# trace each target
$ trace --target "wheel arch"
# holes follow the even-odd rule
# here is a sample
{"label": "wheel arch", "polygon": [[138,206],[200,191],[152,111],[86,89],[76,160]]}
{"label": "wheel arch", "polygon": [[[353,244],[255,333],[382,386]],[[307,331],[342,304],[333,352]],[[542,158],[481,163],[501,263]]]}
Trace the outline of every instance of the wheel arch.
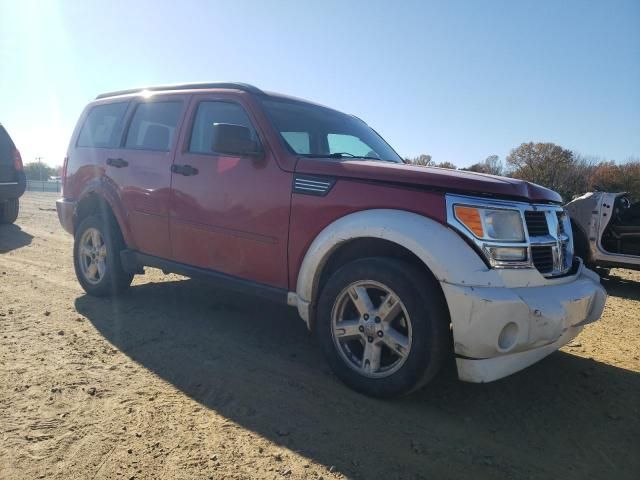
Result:
{"label": "wheel arch", "polygon": [[315,305],[323,284],[335,270],[346,261],[373,256],[388,256],[405,259],[414,264],[422,271],[441,282],[476,285],[499,282],[481,259],[456,232],[436,221],[418,214],[399,210],[377,209],[357,212],[342,217],[324,228],[308,248],[299,270],[296,287],[296,303],[299,313],[310,329],[315,319]]}
{"label": "wheel arch", "polygon": [[134,244],[132,234],[127,221],[125,212],[120,203],[116,194],[105,187],[103,182],[96,182],[87,186],[80,196],[75,208],[73,223],[75,231],[82,220],[88,216],[94,214],[101,214],[106,215],[113,219],[117,225],[127,246],[131,246]]}

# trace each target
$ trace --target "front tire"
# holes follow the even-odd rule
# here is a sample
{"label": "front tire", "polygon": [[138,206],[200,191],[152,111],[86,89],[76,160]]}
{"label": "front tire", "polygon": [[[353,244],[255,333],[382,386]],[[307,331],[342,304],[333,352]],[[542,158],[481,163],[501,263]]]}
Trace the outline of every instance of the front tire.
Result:
{"label": "front tire", "polygon": [[74,241],[74,265],[77,278],[85,292],[91,295],[100,297],[120,294],[130,286],[133,276],[124,270],[120,258],[120,253],[125,247],[121,234],[115,221],[106,215],[93,215],[83,219],[76,231]]}
{"label": "front tire", "polygon": [[425,385],[437,374],[450,352],[449,319],[444,299],[436,280],[405,262],[389,258],[374,257],[352,261],[330,276],[319,297],[316,331],[322,351],[335,374],[350,387],[364,394],[376,397],[391,397],[408,393]]}
{"label": "front tire", "polygon": [[0,224],[13,224],[17,219],[19,212],[19,199],[10,199],[0,203]]}

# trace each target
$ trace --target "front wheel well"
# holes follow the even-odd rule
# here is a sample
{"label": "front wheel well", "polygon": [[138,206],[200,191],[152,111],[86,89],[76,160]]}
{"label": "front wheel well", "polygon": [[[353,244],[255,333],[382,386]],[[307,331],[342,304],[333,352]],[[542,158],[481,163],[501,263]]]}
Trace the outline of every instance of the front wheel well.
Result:
{"label": "front wheel well", "polygon": [[341,267],[349,262],[365,258],[378,257],[391,258],[401,260],[416,267],[426,277],[433,280],[433,285],[437,285],[439,292],[446,304],[446,299],[438,281],[432,272],[421,259],[408,249],[392,241],[371,237],[364,237],[350,240],[343,243],[334,250],[324,264],[313,292],[313,299],[310,311],[309,326],[312,330],[315,322],[317,300],[328,279]]}

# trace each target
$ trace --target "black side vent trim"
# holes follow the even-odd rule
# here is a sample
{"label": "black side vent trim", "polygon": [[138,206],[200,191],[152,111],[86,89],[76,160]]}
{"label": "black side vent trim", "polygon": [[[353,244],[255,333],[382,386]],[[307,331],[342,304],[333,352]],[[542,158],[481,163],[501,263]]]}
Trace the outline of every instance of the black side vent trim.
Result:
{"label": "black side vent trim", "polygon": [[326,196],[332,188],[336,181],[335,178],[306,175],[295,175],[294,177],[293,192],[299,194],[304,194],[318,196]]}

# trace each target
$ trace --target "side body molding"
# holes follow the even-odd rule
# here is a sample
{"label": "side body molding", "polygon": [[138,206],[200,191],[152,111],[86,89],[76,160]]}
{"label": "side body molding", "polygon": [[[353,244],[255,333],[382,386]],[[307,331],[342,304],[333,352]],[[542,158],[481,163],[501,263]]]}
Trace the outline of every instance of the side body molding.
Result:
{"label": "side body molding", "polygon": [[476,252],[455,232],[448,227],[427,217],[406,211],[386,209],[374,209],[353,213],[340,218],[324,228],[311,244],[301,265],[296,288],[296,302],[299,313],[306,323],[310,326],[310,308],[317,294],[319,279],[323,268],[332,253],[344,243],[359,238],[379,238],[395,243],[407,249],[417,256],[431,271],[439,282],[471,286],[501,286],[503,282],[501,277],[487,267]]}

